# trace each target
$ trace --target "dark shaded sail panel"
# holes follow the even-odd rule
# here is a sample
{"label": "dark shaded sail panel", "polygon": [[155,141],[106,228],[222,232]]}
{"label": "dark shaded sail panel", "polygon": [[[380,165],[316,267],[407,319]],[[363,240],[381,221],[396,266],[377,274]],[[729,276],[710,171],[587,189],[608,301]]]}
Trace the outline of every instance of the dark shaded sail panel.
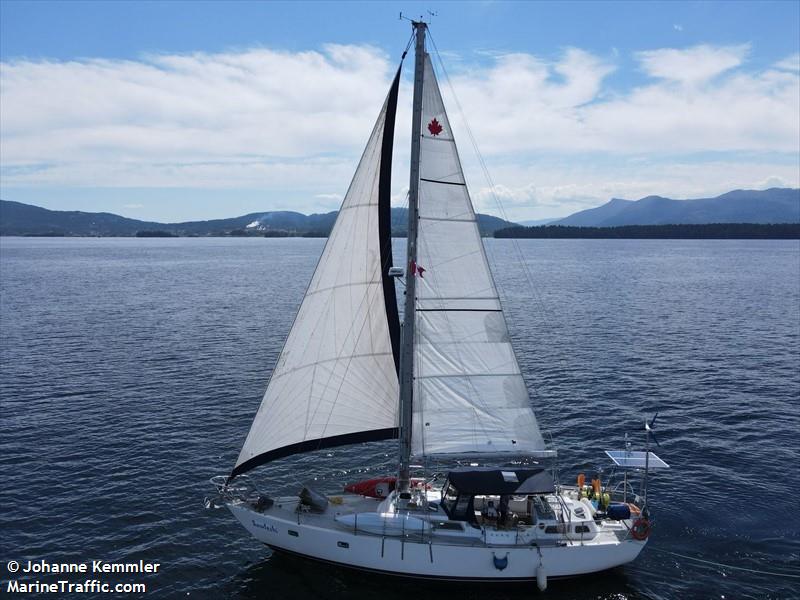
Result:
{"label": "dark shaded sail panel", "polygon": [[231,479],[256,467],[278,459],[297,454],[335,447],[353,444],[394,439],[398,438],[398,428],[386,428],[383,429],[353,433],[313,440],[307,440],[279,448],[274,449],[254,457],[236,466],[230,475]]}
{"label": "dark shaded sail panel", "polygon": [[397,72],[388,96],[381,151],[381,161],[379,181],[379,196],[378,205],[380,247],[384,298],[394,361],[396,369],[399,373],[400,347],[400,327],[394,279],[388,276],[388,271],[393,265],[392,251],[391,210],[391,181],[393,146],[397,103],[401,66]]}

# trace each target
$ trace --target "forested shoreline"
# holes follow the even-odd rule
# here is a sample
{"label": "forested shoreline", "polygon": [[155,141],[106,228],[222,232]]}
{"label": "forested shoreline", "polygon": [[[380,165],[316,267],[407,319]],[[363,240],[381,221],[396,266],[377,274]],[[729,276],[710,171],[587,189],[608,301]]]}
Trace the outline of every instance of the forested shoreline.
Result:
{"label": "forested shoreline", "polygon": [[515,238],[560,239],[578,238],[585,239],[800,239],[800,223],[763,224],[747,223],[716,223],[710,224],[633,225],[606,227],[587,227],[552,225],[524,227],[520,226],[501,229],[494,232],[494,238]]}

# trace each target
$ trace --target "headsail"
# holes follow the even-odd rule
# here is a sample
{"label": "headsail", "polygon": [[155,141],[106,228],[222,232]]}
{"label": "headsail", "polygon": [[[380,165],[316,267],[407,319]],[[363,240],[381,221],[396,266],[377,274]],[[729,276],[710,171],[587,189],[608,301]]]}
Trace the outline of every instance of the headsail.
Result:
{"label": "headsail", "polygon": [[425,55],[420,164],[419,213],[416,263],[426,271],[416,280],[416,306],[413,407],[412,454],[418,456],[449,454],[535,454],[544,452],[544,444],[509,336],[498,294],[491,275],[454,140],[429,55]]}
{"label": "headsail", "polygon": [[397,437],[399,325],[394,283],[386,274],[391,265],[390,186],[394,127],[400,69],[394,80],[279,358],[258,411],[232,473],[238,475],[260,464],[295,453],[352,443]]}

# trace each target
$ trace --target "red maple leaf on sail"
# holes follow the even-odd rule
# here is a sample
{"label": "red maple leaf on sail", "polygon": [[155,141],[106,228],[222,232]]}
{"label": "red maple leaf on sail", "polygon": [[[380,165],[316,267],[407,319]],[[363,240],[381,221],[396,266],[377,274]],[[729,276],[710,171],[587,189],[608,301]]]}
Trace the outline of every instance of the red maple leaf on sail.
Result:
{"label": "red maple leaf on sail", "polygon": [[441,125],[435,117],[428,125],[428,129],[433,136],[438,136],[443,130]]}

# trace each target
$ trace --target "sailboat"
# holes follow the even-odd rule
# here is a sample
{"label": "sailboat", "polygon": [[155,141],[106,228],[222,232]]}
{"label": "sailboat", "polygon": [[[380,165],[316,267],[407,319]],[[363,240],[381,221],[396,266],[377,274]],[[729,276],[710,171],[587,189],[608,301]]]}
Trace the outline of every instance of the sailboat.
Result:
{"label": "sailboat", "polygon": [[[625,477],[614,486],[612,478],[578,476],[575,485],[560,485],[557,471],[547,465],[556,455],[544,442],[510,338],[497,288],[492,278],[449,121],[426,44],[427,23],[414,20],[415,58],[406,264],[397,268],[392,261],[390,214],[390,179],[401,61],[267,387],[266,392],[231,474],[212,479],[218,490],[217,504],[226,506],[247,530],[271,549],[348,567],[407,577],[505,582],[533,580],[544,590],[548,579],[606,570],[633,561],[646,545],[651,523],[644,485],[637,493],[628,476],[668,466],[648,449],[643,453],[626,449],[608,454]],[[398,439],[398,471],[355,484],[332,496],[306,486],[295,496],[273,496],[257,491],[244,474],[252,469],[292,455],[344,445]],[[405,290],[403,323],[398,316],[397,289]]]}

